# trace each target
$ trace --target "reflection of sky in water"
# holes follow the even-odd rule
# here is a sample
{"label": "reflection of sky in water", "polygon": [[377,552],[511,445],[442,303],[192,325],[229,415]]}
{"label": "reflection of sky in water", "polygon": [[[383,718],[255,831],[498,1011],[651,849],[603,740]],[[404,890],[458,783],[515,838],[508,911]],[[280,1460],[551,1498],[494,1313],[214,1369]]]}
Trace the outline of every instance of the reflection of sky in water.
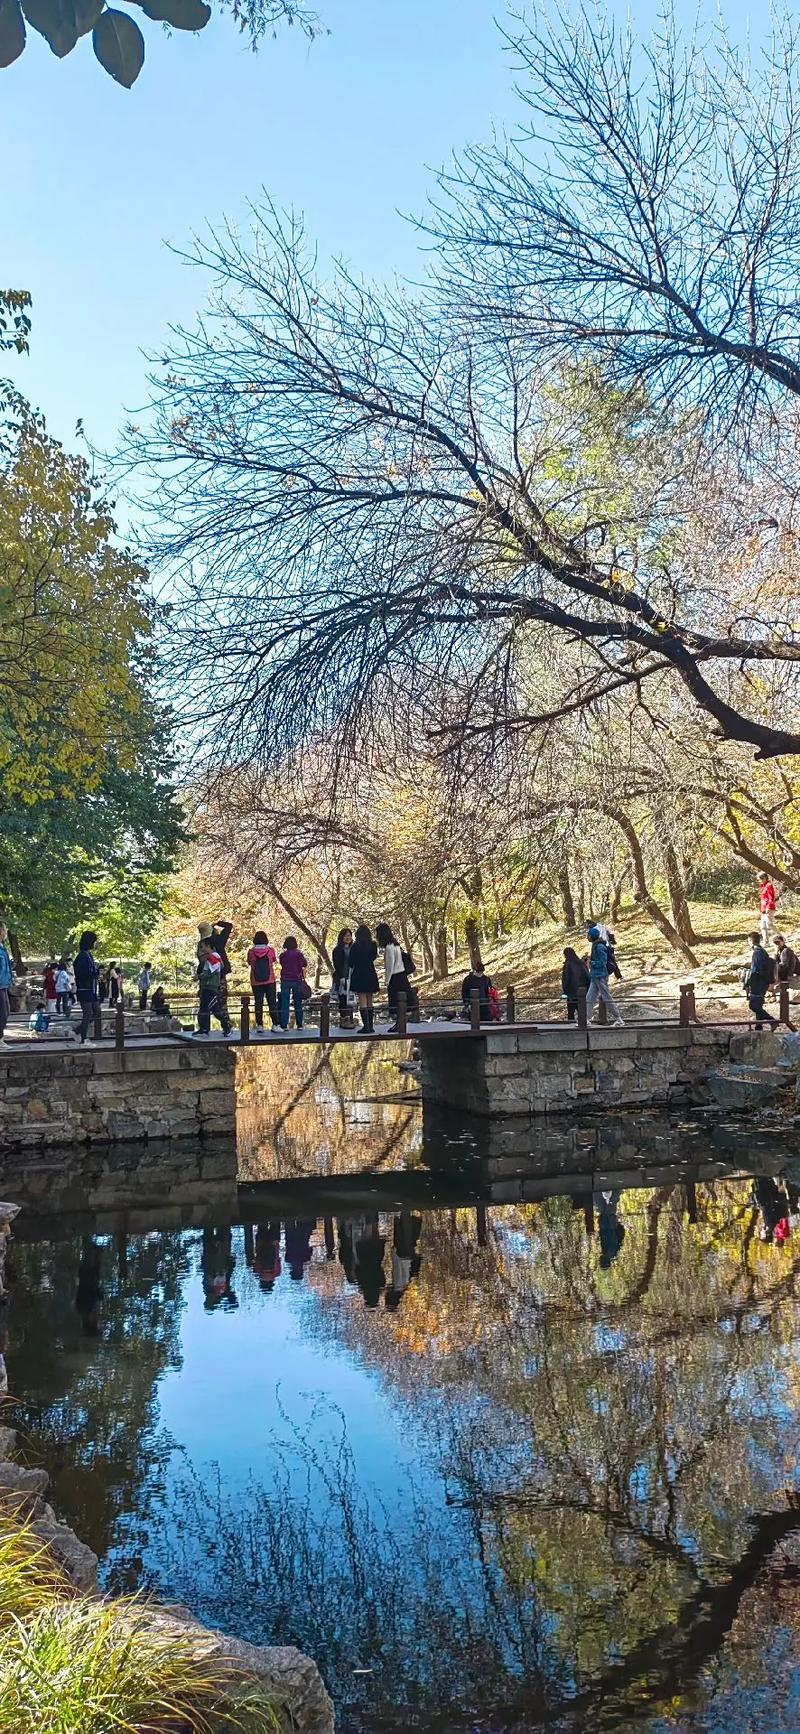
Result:
{"label": "reflection of sky in water", "polygon": [[[379,1369],[370,1369],[327,1332],[323,1337],[315,1327],[319,1301],[308,1281],[292,1283],[285,1269],[271,1294],[265,1295],[244,1263],[241,1232],[234,1231],[233,1250],[238,1254],[232,1284],[240,1304],[235,1311],[206,1313],[199,1266],[187,1287],[181,1333],[182,1367],[168,1371],[159,1385],[160,1420],[198,1469],[215,1461],[223,1463],[227,1480],[244,1481],[251,1472],[259,1474],[274,1446],[286,1445],[285,1463],[292,1467],[293,1426],[323,1438],[335,1428],[335,1418],[321,1412],[313,1418],[314,1401],[339,1407],[346,1419],[348,1437],[360,1475],[384,1495],[401,1487],[406,1466],[418,1462],[419,1448],[413,1441],[413,1412],[400,1415]],[[351,1304],[363,1307],[361,1295],[354,1291]]]}

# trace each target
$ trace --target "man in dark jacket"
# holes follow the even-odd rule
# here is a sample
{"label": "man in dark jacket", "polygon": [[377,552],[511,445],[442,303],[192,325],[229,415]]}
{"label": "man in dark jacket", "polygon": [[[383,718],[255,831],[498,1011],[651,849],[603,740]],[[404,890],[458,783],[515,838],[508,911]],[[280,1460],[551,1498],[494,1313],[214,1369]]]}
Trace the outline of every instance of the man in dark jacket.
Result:
{"label": "man in dark jacket", "polygon": [[573,948],[567,947],[564,951],[564,962],[562,972],[562,994],[567,1000],[567,1017],[569,1021],[575,1021],[580,995],[588,992],[590,980],[588,968]]}
{"label": "man in dark jacket", "polygon": [[97,1002],[97,992],[98,966],[92,954],[93,948],[97,942],[97,935],[91,931],[86,931],[81,936],[78,950],[74,962],[74,971],[77,997],[81,1008],[82,1016],[80,1031],[80,1040],[82,1044],[86,1042],[93,1017],[94,1008]]}
{"label": "man in dark jacket", "polygon": [[464,1012],[469,1017],[471,1006],[471,995],[473,991],[478,992],[479,996],[480,1017],[481,1021],[491,1021],[491,1012],[489,998],[489,992],[492,986],[492,982],[486,973],[482,962],[478,959],[475,966],[463,980],[461,992]]}
{"label": "man in dark jacket", "polygon": [[767,1021],[773,1031],[779,1027],[778,1022],[764,1009],[764,996],[774,980],[775,966],[774,960],[763,947],[759,933],[751,933],[750,940],[753,948],[750,962],[747,987],[749,1007],[756,1021],[756,1028],[761,1029]]}

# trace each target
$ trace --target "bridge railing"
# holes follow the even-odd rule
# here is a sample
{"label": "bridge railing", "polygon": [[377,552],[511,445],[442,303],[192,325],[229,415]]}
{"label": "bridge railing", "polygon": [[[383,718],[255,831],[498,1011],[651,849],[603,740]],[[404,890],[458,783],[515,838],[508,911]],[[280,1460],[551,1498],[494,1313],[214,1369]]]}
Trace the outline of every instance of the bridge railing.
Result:
{"label": "bridge railing", "polygon": [[[663,1000],[622,1000],[625,1022],[688,1026],[699,1023],[746,1028],[754,1026],[755,1018],[745,1002],[733,1013],[729,1003],[706,997],[699,1012],[696,985],[684,982],[671,1006]],[[461,999],[428,1001],[420,1008],[417,999],[400,995],[395,1007],[380,999],[374,1007],[379,1016],[387,1013],[394,1021],[397,1035],[414,1037],[421,1025],[432,1022],[468,1023],[472,1033],[479,1034],[499,1025],[495,1019],[482,1018],[480,997],[477,991],[472,993],[467,1011]],[[564,1000],[560,996],[538,997],[518,997],[512,985],[500,999],[500,1024],[505,1026],[522,1024],[565,1025]],[[331,1021],[332,999],[328,992],[313,994],[304,1004],[304,1025],[318,1030],[321,1041],[328,1041],[335,1027]],[[779,984],[769,1012],[783,1026],[792,1029],[790,993],[787,984]],[[252,1042],[251,993],[239,994],[238,1030],[240,1043],[248,1046]],[[116,1049],[124,1048],[126,1040],[126,1019],[122,1005],[115,1007],[113,1038]],[[579,1030],[589,1028],[585,993],[578,997],[574,1022]],[[94,1038],[103,1038],[102,1008],[96,1008]],[[597,1025],[608,1025],[608,1013],[603,1000],[597,1006]],[[196,999],[182,995],[194,1021]],[[236,995],[229,996],[229,1014],[236,1019]],[[185,1007],[174,998],[169,1007],[180,1014]]]}

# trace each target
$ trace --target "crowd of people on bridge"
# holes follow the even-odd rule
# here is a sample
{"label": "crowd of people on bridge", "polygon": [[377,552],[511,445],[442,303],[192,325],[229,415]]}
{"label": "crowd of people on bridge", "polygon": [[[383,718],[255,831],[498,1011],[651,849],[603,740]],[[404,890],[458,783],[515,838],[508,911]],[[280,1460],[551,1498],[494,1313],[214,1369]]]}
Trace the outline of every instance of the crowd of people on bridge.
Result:
{"label": "crowd of people on bridge", "polygon": [[[375,1031],[375,997],[381,990],[379,963],[391,1019],[384,1033],[396,1033],[402,999],[410,1023],[421,1018],[414,959],[386,921],[379,921],[374,934],[367,923],[341,928],[331,954],[330,1003],[337,1010],[340,1029],[370,1035]],[[44,1036],[55,1018],[70,1019],[74,1006],[80,1008],[80,1041],[87,1042],[98,1008],[137,1005],[140,1011],[169,1017],[170,1009],[163,986],[153,987],[152,964],[147,960],[134,976],[135,988],[127,991],[121,963],[96,961],[97,933],[84,930],[76,952],[49,959],[44,969],[42,997],[29,1018],[32,1034]],[[257,1032],[287,1032],[292,1014],[296,1029],[303,1029],[307,1003],[312,994],[306,956],[293,933],[274,945],[263,927],[255,931],[246,955]],[[768,994],[782,985],[800,987],[800,958],[784,933],[775,931],[778,893],[770,876],[764,870],[758,873],[759,925],[750,935],[751,953],[740,980],[757,1027],[777,1027],[778,1021],[764,1003]],[[614,933],[604,921],[589,922],[582,956],[572,945],[563,951],[561,990],[568,1021],[575,1021],[584,996],[588,1020],[595,1019],[604,1006],[604,1020],[619,1027],[624,1022],[609,983],[622,979]],[[234,1033],[228,1007],[232,921],[199,922],[196,950],[197,1026],[200,1037],[208,1036],[215,1020],[226,1036]],[[480,1022],[501,1021],[500,995],[479,956],[461,982],[461,1016],[474,1016],[476,999]],[[7,1021],[14,974],[5,925],[0,921],[0,1044]]]}

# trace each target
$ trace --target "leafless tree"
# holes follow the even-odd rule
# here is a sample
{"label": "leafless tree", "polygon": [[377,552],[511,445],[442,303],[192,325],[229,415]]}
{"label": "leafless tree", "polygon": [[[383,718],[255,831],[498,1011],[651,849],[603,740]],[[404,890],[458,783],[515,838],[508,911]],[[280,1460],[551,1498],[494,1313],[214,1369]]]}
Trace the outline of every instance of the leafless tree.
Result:
{"label": "leafless tree", "polygon": [[[634,48],[583,22],[570,34],[516,39],[558,166],[534,171],[520,147],[474,153],[451,179],[439,219],[441,272],[422,293],[375,292],[341,268],[325,281],[297,223],[263,207],[250,242],[226,229],[192,254],[216,279],[212,310],[194,331],[181,331],[154,377],[152,416],[129,432],[126,456],[150,476],[150,503],[167,529],[151,551],[178,581],[170,656],[177,691],[217,754],[270,763],[306,739],[334,736],[340,747],[337,775],[358,751],[381,755],[384,721],[450,742],[486,727],[493,747],[516,727],[529,732],[628,688],[643,700],[664,674],[720,736],[769,757],[800,751],[800,731],[792,728],[800,644],[790,600],[767,592],[747,566],[736,588],[697,568],[696,551],[679,532],[709,475],[725,491],[703,431],[709,404],[752,427],[777,395],[796,392],[790,341],[797,147],[791,135],[795,83],[794,34],[785,27],[782,52],[748,115],[744,70],[730,52],[702,78],[669,35],[651,56],[649,96],[637,90]],[[574,394],[586,349],[599,357],[629,419],[648,392],[675,400],[669,449],[645,442],[635,512],[620,526],[615,492],[552,460],[581,435]],[[555,639],[570,649],[570,679],[544,711],[526,705],[518,671]]]}
{"label": "leafless tree", "polygon": [[529,22],[520,15],[506,37],[527,119],[515,138],[471,149],[441,178],[433,225],[451,274],[500,325],[522,319],[534,344],[571,355],[586,351],[609,366],[618,380],[646,381],[650,394],[671,406],[680,401],[744,444],[787,395],[800,396],[800,321],[796,289],[800,258],[800,29],[792,15],[775,16],[769,41],[758,56],[732,45],[721,22],[686,38],[668,6],[654,40],[645,45],[589,4],[572,13],[556,2]]}

